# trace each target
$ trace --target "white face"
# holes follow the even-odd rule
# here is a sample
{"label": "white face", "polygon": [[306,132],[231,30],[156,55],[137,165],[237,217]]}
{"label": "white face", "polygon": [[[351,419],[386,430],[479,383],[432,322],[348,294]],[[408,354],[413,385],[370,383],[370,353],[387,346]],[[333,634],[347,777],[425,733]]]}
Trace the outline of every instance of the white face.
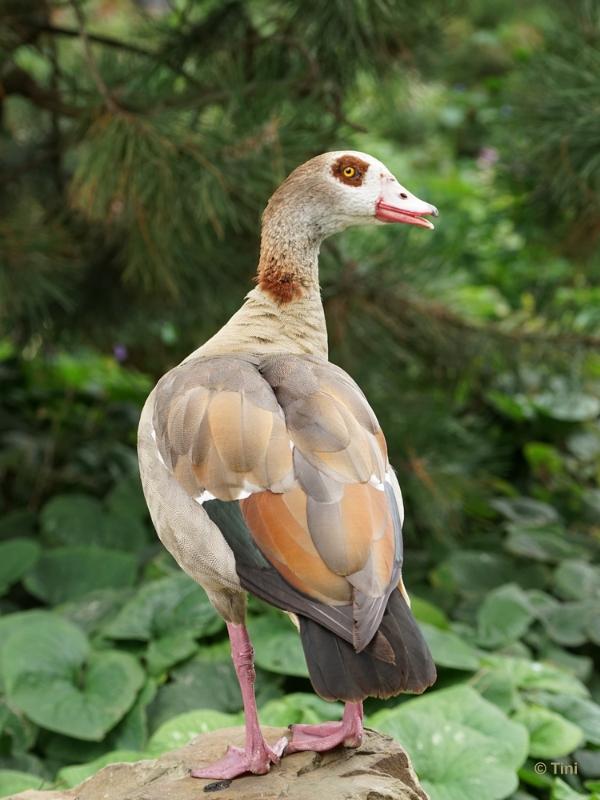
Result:
{"label": "white face", "polygon": [[352,225],[380,222],[394,222],[410,224],[433,229],[432,224],[424,215],[438,216],[437,208],[419,199],[399,183],[383,163],[365,153],[354,151],[338,151],[328,153],[316,158],[327,182],[327,199],[335,213],[337,230]]}

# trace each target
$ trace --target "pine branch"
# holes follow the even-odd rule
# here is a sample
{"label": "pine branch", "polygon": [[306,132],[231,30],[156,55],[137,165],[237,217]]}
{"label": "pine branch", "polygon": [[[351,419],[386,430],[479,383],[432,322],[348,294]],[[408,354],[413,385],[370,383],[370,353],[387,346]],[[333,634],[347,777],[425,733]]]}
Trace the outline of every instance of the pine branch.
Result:
{"label": "pine branch", "polygon": [[404,314],[418,314],[457,332],[489,337],[509,343],[553,345],[561,348],[578,346],[593,349],[600,349],[600,336],[569,331],[550,332],[542,331],[530,331],[517,328],[508,329],[489,324],[487,325],[474,324],[455,313],[444,305],[412,296],[407,289],[406,293],[382,294],[375,299],[363,296],[361,303],[370,314],[380,320],[389,331],[397,335],[402,331],[402,327],[398,322],[398,317]]}
{"label": "pine branch", "polygon": [[118,113],[120,109],[110,92],[101,75],[96,63],[85,26],[85,18],[79,4],[79,0],[71,0],[71,4],[77,20],[79,29],[79,35],[83,46],[84,56],[93,80],[99,92],[103,99],[107,109],[114,114]]}
{"label": "pine branch", "polygon": [[13,67],[0,81],[0,96],[17,95],[27,98],[40,108],[71,118],[80,118],[83,114],[83,110],[64,102],[58,92],[41,86],[24,70],[18,67]]}
{"label": "pine branch", "polygon": [[[191,84],[199,86],[199,82],[186,70],[169,59],[160,50],[152,51],[129,42],[105,35],[87,32],[89,42],[134,55],[142,57],[165,66],[175,73],[183,77]],[[44,33],[56,36],[72,38],[80,38],[79,30],[57,25],[45,24],[35,27],[35,33]]]}

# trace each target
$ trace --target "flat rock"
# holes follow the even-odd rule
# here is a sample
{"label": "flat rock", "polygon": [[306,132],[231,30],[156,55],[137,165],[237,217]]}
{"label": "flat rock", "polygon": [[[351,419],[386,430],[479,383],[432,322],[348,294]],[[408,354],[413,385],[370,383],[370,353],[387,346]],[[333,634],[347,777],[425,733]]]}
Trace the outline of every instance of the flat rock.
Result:
{"label": "flat rock", "polygon": [[[185,747],[164,754],[158,758],[131,763],[119,763],[108,765],[74,789],[59,791],[26,791],[12,796],[7,800],[200,800],[204,797],[211,800],[356,800],[429,800],[419,783],[405,752],[392,738],[367,729],[362,745],[356,749],[341,748],[324,754],[305,752],[287,756],[266,775],[260,776],[251,775],[224,782],[192,778],[189,774],[190,768],[203,766],[221,757],[229,744],[243,745],[244,728],[231,728],[200,735]],[[273,743],[288,731],[276,728],[263,728],[267,741]]]}

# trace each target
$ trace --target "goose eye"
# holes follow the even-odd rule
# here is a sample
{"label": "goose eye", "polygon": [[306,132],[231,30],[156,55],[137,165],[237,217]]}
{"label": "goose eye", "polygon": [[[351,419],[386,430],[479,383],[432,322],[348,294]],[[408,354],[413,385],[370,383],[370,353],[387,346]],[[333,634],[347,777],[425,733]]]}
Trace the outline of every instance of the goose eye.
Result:
{"label": "goose eye", "polygon": [[355,167],[351,166],[347,166],[343,169],[343,173],[344,177],[348,178],[352,178],[356,175],[356,171]]}

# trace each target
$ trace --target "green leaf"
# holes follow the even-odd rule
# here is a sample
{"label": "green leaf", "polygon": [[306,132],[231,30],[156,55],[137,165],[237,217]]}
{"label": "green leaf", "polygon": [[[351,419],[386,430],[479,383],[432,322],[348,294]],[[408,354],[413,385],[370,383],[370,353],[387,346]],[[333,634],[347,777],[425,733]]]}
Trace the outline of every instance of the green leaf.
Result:
{"label": "green leaf", "polygon": [[328,702],[313,694],[305,693],[293,693],[281,698],[267,702],[260,710],[260,720],[262,724],[277,727],[286,727],[291,724],[316,724],[320,722],[331,720],[340,720],[343,713],[343,706],[339,703]]}
{"label": "green leaf", "polygon": [[516,555],[544,562],[559,562],[564,559],[583,553],[582,548],[570,541],[565,535],[564,529],[560,526],[549,526],[537,527],[521,526],[511,523],[508,527],[508,536],[505,542],[505,546],[508,551]]}
{"label": "green leaf", "polygon": [[157,690],[156,682],[152,678],[148,678],[138,695],[133,706],[111,732],[105,741],[110,748],[116,750],[133,750],[138,751],[145,747],[148,739],[148,707],[155,697]]}
{"label": "green leaf", "polygon": [[265,670],[285,675],[308,677],[308,671],[299,636],[291,621],[281,614],[269,613],[249,620],[248,626],[251,639],[255,649],[255,659],[257,664]]}
{"label": "green leaf", "polygon": [[133,704],[144,679],[143,673],[136,659],[126,653],[114,651],[91,652],[87,639],[80,629],[56,616],[30,625],[26,629],[14,632],[7,641],[2,654],[2,667],[9,703],[22,710],[31,719],[46,729],[87,740],[98,741],[119,721]]}
{"label": "green leaf", "polygon": [[133,598],[128,601],[114,620],[104,630],[105,635],[115,639],[138,639],[144,641],[170,636],[180,633],[195,637],[212,635],[224,627],[224,622],[211,605],[205,592],[196,582],[183,573],[178,573],[172,576],[153,581],[141,587]]}
{"label": "green leaf", "polygon": [[74,494],[55,495],[42,509],[40,516],[41,527],[45,540],[54,545],[79,545],[96,543],[95,537],[103,524],[104,513],[101,502],[90,495]]}
{"label": "green leaf", "polygon": [[395,737],[408,751],[424,788],[433,800],[498,800],[507,796],[517,788],[518,782],[516,771],[526,758],[528,742],[527,731],[523,726],[508,719],[505,714],[466,685],[460,685],[452,688],[435,691],[423,697],[406,702],[395,708],[378,712],[371,717],[370,722],[372,726]]}
{"label": "green leaf", "polygon": [[82,765],[75,765],[62,768],[58,773],[58,779],[69,788],[75,787],[107,765],[117,763],[129,763],[138,761],[148,757],[144,752],[125,750],[111,751],[92,761]]}
{"label": "green leaf", "polygon": [[550,800],[595,800],[595,798],[577,792],[564,781],[558,778],[556,778],[553,784],[551,792]]}
{"label": "green leaf", "polygon": [[150,755],[154,757],[171,750],[185,746],[199,734],[223,728],[236,726],[243,723],[243,715],[226,714],[212,710],[200,710],[182,714],[171,719],[160,727],[150,739],[147,750]]}
{"label": "green leaf", "polygon": [[559,522],[560,517],[557,512],[552,506],[529,497],[518,497],[514,498],[499,498],[492,501],[494,508],[510,521],[522,526],[533,527],[539,527],[550,524]]}
{"label": "green leaf", "polygon": [[540,706],[526,705],[513,714],[513,719],[521,723],[528,729],[530,737],[529,756],[546,759],[565,756],[572,752],[585,738],[582,730],[560,715]]}
{"label": "green leaf", "polygon": [[[4,646],[12,634],[19,631],[28,629],[29,626],[37,626],[38,623],[50,619],[55,619],[55,615],[52,612],[44,610],[29,610],[31,611],[18,612],[0,617],[0,665]],[[3,689],[4,681],[1,668],[0,671],[0,689]]]}
{"label": "green leaf", "polygon": [[525,691],[547,691],[577,697],[588,697],[588,689],[570,673],[557,667],[540,662],[500,655],[487,655],[482,658],[484,669],[494,670],[511,677],[515,687]]}
{"label": "green leaf", "polygon": [[115,514],[125,518],[129,518],[136,517],[141,521],[145,520],[148,515],[147,505],[145,501],[139,476],[140,475],[136,474],[127,478],[120,479],[106,497],[105,499],[108,509]]}
{"label": "green leaf", "polygon": [[578,602],[566,602],[547,610],[540,616],[549,637],[554,641],[567,646],[578,646],[583,644],[589,639],[594,640],[594,626],[598,624],[598,620],[600,613],[600,600],[586,600]]}
{"label": "green leaf", "polygon": [[93,547],[66,547],[54,549],[43,554],[24,580],[25,585],[29,592],[38,598],[50,604],[55,605],[82,597],[92,591],[107,588],[121,588],[131,586],[135,579],[137,568],[136,558],[130,554]]}
{"label": "green leaf", "polygon": [[508,584],[489,593],[485,598],[477,614],[478,630],[478,642],[485,647],[497,648],[517,640],[526,632],[534,618],[534,614],[526,594],[521,588],[513,584]]}
{"label": "green leaf", "polygon": [[566,695],[554,695],[546,693],[534,698],[537,704],[555,711],[581,729],[585,735],[586,741],[595,745],[600,745],[600,706],[591,699]]}
{"label": "green leaf", "polygon": [[557,593],[562,597],[569,600],[579,600],[600,595],[600,569],[584,561],[574,559],[570,559],[561,563],[554,572],[554,581]]}
{"label": "green leaf", "polygon": [[167,670],[172,666],[192,656],[196,651],[198,646],[193,635],[186,631],[179,631],[174,633],[165,635],[149,642],[146,652],[146,661],[149,673],[153,675],[159,675]]}
{"label": "green leaf", "polygon": [[0,797],[12,795],[31,789],[43,790],[45,782],[40,776],[14,770],[0,769]]}
{"label": "green leaf", "polygon": [[503,711],[508,714],[518,705],[520,698],[515,681],[513,676],[506,673],[500,670],[492,669],[481,669],[469,684],[475,689],[487,700],[497,706]]}
{"label": "green leaf", "polygon": [[442,630],[426,623],[420,623],[420,628],[431,651],[435,663],[440,666],[464,670],[474,670],[478,668],[480,660],[478,653],[473,647],[451,631]]}
{"label": "green leaf", "polygon": [[0,543],[0,594],[4,593],[11,585],[15,583],[33,566],[39,555],[40,550],[39,545],[30,539],[20,538],[15,538]]}
{"label": "green leaf", "polygon": [[38,731],[37,727],[21,715],[17,714],[14,710],[9,708],[4,699],[0,699],[0,735],[2,738],[2,746],[0,753],[5,753],[7,752],[12,754],[29,750],[34,745]]}
{"label": "green leaf", "polygon": [[[241,694],[232,661],[228,653],[216,660],[208,656],[203,648],[196,658],[175,669],[171,675],[172,681],[159,689],[155,700],[148,711],[154,728],[174,716],[196,709],[211,709],[229,713],[239,711],[242,707]],[[260,672],[257,683],[257,695],[259,692]]]}
{"label": "green leaf", "polygon": [[94,540],[97,545],[108,549],[121,550],[134,553],[139,551],[148,541],[147,531],[142,521],[136,516],[117,513],[106,513],[103,519],[102,526]]}
{"label": "green leaf", "polygon": [[448,559],[440,564],[435,573],[442,572],[451,580],[444,580],[442,585],[447,585],[462,594],[481,594],[511,580],[514,570],[514,565],[509,557],[498,554],[488,553],[480,551],[456,551]]}
{"label": "green leaf", "polygon": [[112,589],[108,588],[90,592],[73,601],[59,605],[56,609],[61,615],[76,624],[88,634],[95,633],[115,617],[122,608],[125,602],[130,599],[132,592],[130,588],[120,589]]}
{"label": "green leaf", "polygon": [[142,516],[139,511],[139,499],[131,494],[131,490],[123,489],[122,492],[109,495],[109,511],[105,509],[100,501],[90,495],[76,494],[56,495],[43,508],[40,516],[43,535],[46,541],[53,545],[64,546],[95,546],[118,550],[137,551],[147,539],[147,535]]}
{"label": "green leaf", "polygon": [[568,392],[564,391],[559,393],[545,393],[537,395],[534,399],[535,406],[549,417],[556,420],[570,422],[581,422],[595,419],[600,412],[600,401],[594,396],[578,392]]}
{"label": "green leaf", "polygon": [[445,613],[432,603],[412,594],[411,599],[411,610],[416,620],[420,623],[427,623],[440,629],[447,629],[449,626],[449,621]]}

